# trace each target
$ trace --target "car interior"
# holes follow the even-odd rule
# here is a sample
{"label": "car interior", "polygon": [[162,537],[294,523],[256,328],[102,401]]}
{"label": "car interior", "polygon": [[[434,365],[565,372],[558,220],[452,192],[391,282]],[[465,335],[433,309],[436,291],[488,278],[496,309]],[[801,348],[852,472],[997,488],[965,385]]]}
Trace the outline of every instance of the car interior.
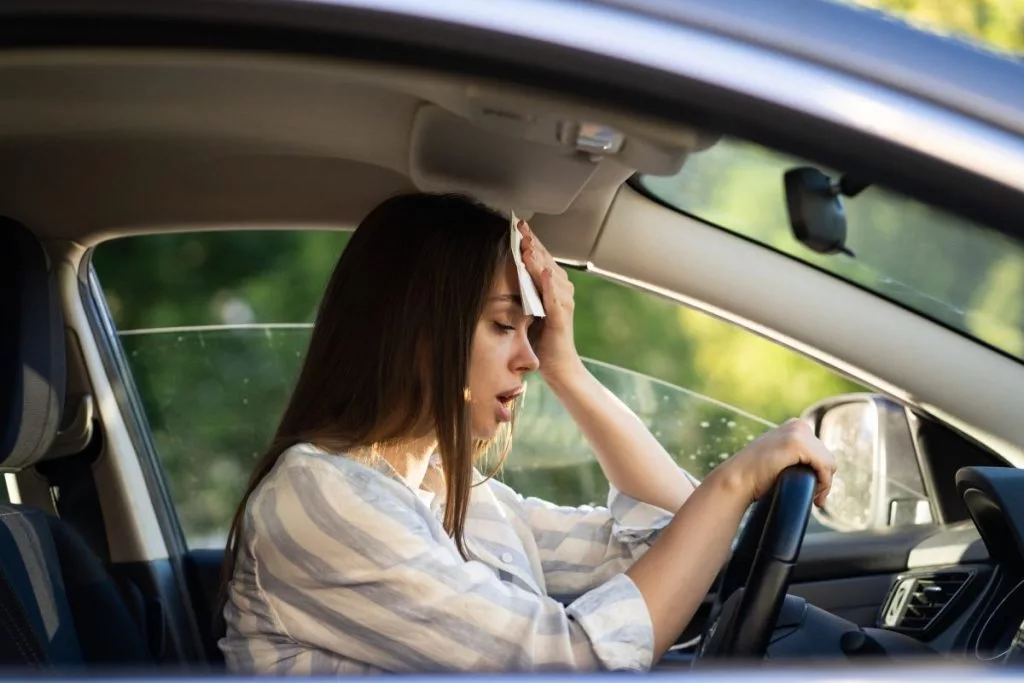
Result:
{"label": "car interior", "polygon": [[0,276],[7,280],[0,334],[2,464],[10,497],[0,513],[0,662],[12,667],[216,671],[222,668],[213,621],[223,552],[186,547],[113,326],[89,266],[94,248],[109,240],[140,234],[236,230],[351,230],[376,203],[399,191],[466,192],[525,217],[560,263],[669,298],[788,346],[872,388],[877,393],[836,397],[806,409],[822,439],[840,446],[850,421],[870,420],[877,438],[869,455],[889,483],[878,492],[879,514],[891,528],[803,535],[810,509],[807,487],[794,479],[754,508],[720,580],[661,668],[685,667],[718,657],[825,658],[854,663],[876,658],[949,656],[973,662],[1011,661],[1024,642],[1024,481],[1016,472],[1024,463],[1024,366],[1019,359],[784,253],[675,210],[646,192],[637,175],[670,176],[719,143],[724,132],[549,88],[410,65],[242,51],[82,47],[0,52]]}

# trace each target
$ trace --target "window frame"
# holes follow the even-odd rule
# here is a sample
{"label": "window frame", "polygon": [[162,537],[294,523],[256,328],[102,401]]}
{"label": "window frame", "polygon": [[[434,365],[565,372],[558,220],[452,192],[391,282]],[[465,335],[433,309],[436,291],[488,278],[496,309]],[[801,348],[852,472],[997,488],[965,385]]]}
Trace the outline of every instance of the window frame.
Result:
{"label": "window frame", "polygon": [[[84,256],[81,264],[80,293],[95,342],[99,351],[104,370],[114,392],[114,397],[121,412],[147,487],[147,491],[171,560],[187,555],[189,550],[185,534],[171,496],[169,486],[152,437],[152,432],[129,364],[120,341],[99,277],[92,263],[93,247]],[[184,573],[181,569],[181,585],[184,585]]]}

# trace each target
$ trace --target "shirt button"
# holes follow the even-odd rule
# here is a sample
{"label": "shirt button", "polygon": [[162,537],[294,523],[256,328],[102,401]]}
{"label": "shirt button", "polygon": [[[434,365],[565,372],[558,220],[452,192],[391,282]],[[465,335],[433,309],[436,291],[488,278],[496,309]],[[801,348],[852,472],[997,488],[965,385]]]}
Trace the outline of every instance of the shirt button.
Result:
{"label": "shirt button", "polygon": [[501,555],[501,560],[505,563],[507,564],[512,562],[513,560],[513,556],[510,552],[506,552]]}

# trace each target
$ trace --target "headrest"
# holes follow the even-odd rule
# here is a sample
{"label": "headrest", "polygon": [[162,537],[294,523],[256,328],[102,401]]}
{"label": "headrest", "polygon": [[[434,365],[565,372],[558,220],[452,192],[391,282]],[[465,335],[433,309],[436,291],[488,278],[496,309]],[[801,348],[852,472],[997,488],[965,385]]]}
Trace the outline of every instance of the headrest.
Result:
{"label": "headrest", "polygon": [[45,456],[58,430],[65,393],[65,358],[63,320],[54,276],[42,246],[26,227],[9,218],[0,217],[0,317],[0,469],[13,472],[30,466]]}

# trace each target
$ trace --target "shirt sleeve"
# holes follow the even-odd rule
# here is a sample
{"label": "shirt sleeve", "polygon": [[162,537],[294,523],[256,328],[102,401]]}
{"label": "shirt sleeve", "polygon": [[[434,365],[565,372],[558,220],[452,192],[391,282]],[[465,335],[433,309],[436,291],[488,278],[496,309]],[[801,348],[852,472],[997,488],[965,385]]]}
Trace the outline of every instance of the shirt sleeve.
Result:
{"label": "shirt sleeve", "polygon": [[[673,517],[673,513],[632,498],[610,485],[607,506],[561,506],[539,498],[522,496],[504,484],[492,480],[498,498],[515,511],[534,536],[537,545],[546,584],[550,594],[560,596],[578,595],[624,572],[649,549]],[[700,482],[682,469],[683,473],[695,487]]]}
{"label": "shirt sleeve", "polygon": [[478,561],[463,561],[439,525],[425,516],[410,490],[366,468],[342,472],[327,464],[283,468],[252,500],[249,519],[252,531],[250,545],[260,589],[278,629],[288,639],[394,672],[585,670],[608,669],[642,671],[651,668],[654,633],[646,606],[634,583],[622,574],[590,590],[568,605],[501,581],[492,568]]}

